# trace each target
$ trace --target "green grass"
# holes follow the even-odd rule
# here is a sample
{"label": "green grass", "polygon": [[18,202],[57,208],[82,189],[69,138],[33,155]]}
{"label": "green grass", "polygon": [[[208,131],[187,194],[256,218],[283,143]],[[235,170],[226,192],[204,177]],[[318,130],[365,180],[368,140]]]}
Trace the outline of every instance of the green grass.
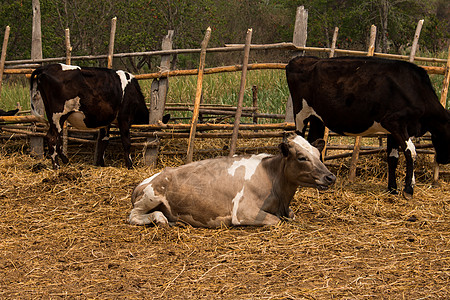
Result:
{"label": "green grass", "polygon": [[[258,89],[258,100],[259,112],[277,114],[285,114],[285,104],[289,94],[285,76],[284,70],[255,70],[247,72],[247,76],[244,100],[244,106],[252,106],[252,86],[255,85]],[[240,87],[241,75],[240,71],[232,73],[222,73],[207,75],[204,76],[203,88],[203,104],[222,104],[236,106],[237,104]],[[197,84],[197,76],[180,76],[169,78],[169,89],[167,103],[183,103],[192,105],[194,102]],[[12,82],[4,80],[2,88],[0,103],[0,108],[6,110],[15,109],[18,101],[24,110],[30,109],[29,98],[29,86],[19,81]],[[429,75],[439,98],[441,93],[443,80],[443,76],[439,75]],[[148,102],[150,95],[151,80],[142,80],[140,84]],[[191,113],[180,113],[175,116],[184,116],[189,117]],[[450,98],[448,94],[447,99],[447,107],[449,107]],[[444,59],[447,53],[441,55]]]}
{"label": "green grass", "polygon": [[30,104],[29,87],[21,83],[15,82],[11,83],[7,82],[3,82],[2,86],[0,102],[0,108],[5,110],[9,110],[13,109],[17,107],[17,103],[20,103],[22,110],[30,110]]}

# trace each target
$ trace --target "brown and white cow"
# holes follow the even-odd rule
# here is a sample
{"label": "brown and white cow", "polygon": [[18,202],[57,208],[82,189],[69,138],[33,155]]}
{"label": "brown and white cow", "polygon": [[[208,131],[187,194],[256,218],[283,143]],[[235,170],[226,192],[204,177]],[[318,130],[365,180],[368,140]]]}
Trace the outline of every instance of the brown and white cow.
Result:
{"label": "brown and white cow", "polygon": [[132,165],[130,154],[131,141],[129,128],[133,124],[148,124],[149,114],[144,97],[137,81],[130,73],[119,70],[118,71],[104,68],[94,68],[73,66],[62,64],[53,64],[37,68],[31,75],[30,84],[31,106],[32,113],[43,120],[45,112],[49,123],[49,129],[46,137],[54,169],[59,169],[58,156],[60,156],[63,162],[67,164],[68,160],[61,150],[62,143],[61,134],[64,122],[68,120],[72,126],[81,129],[100,129],[97,142],[97,156],[96,165],[104,166],[104,154],[109,138],[109,130],[111,123],[116,123],[119,129],[124,152],[126,167],[131,169]]}
{"label": "brown and white cow", "polygon": [[245,225],[273,225],[278,223],[281,218],[293,218],[293,211],[288,207],[298,187],[313,187],[324,190],[334,183],[336,178],[325,166],[320,160],[320,151],[324,144],[323,140],[316,142],[317,148],[308,143],[303,137],[298,136],[288,139],[286,143],[281,143],[279,147],[281,151],[278,155],[261,154],[249,156],[223,157],[199,161],[175,168],[167,168],[140,183],[133,192],[131,199],[133,207],[129,216],[129,223],[140,225],[153,224],[164,226],[179,221],[200,227],[211,227]]}

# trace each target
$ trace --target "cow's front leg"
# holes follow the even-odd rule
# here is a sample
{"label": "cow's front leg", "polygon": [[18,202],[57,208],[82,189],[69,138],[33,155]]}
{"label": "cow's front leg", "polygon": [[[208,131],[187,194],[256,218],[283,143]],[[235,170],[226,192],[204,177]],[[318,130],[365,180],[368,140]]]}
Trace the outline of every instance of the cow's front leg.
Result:
{"label": "cow's front leg", "polygon": [[109,127],[105,128],[101,128],[98,133],[97,141],[96,146],[94,157],[95,163],[95,165],[99,166],[104,167],[105,165],[104,159],[105,151],[109,143]]}
{"label": "cow's front leg", "polygon": [[398,194],[397,188],[396,175],[396,171],[398,163],[399,156],[398,145],[390,134],[387,137],[387,151],[388,173],[388,192],[392,194]]}
{"label": "cow's front leg", "polygon": [[124,153],[125,164],[128,169],[132,169],[132,162],[130,153],[131,145],[130,130],[130,126],[128,122],[120,122],[119,125],[120,134]]}
{"label": "cow's front leg", "polygon": [[280,218],[273,214],[267,212],[263,210],[255,205],[249,205],[244,207],[240,207],[237,211],[232,213],[232,225],[237,226],[242,225],[253,226],[257,226],[276,225],[280,222]]}
{"label": "cow's front leg", "polygon": [[403,196],[408,200],[412,199],[413,195],[413,189],[415,184],[414,165],[415,160],[417,155],[416,152],[415,147],[410,138],[406,143],[406,148],[404,151],[405,159],[406,163],[406,167],[405,186],[403,192]]}
{"label": "cow's front leg", "polygon": [[58,160],[58,155],[60,155],[64,164],[65,163],[67,162],[67,157],[63,156],[61,147],[62,143],[61,144],[62,140],[61,137],[55,126],[51,125],[47,133],[46,137],[47,145],[49,150],[49,154],[51,158],[52,162],[52,166],[55,170],[60,168],[60,166]]}

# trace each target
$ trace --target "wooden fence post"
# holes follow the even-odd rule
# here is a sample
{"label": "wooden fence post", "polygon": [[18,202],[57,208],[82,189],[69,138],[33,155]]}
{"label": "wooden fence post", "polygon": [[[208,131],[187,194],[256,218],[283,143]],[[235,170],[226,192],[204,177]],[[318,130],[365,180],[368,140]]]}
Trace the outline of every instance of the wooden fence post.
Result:
{"label": "wooden fence post", "polygon": [[[450,45],[449,45],[447,62],[446,65],[444,77],[443,84],[441,92],[440,102],[443,106],[445,109],[447,106],[447,99],[448,91],[450,80]],[[433,173],[433,184],[436,185],[438,184],[439,174],[439,165],[435,160],[434,164]]]}
{"label": "wooden fence post", "polygon": [[255,85],[253,85],[252,88],[252,105],[254,109],[253,112],[253,124],[258,124],[258,118],[256,114],[258,113],[258,87]]}
{"label": "wooden fence post", "polygon": [[[349,176],[349,180],[350,182],[354,181],[354,180],[356,176],[356,167],[359,156],[361,140],[361,136],[357,136],[355,139],[355,142],[352,156],[350,166]],[[376,26],[372,24],[371,28],[370,37],[370,42],[367,56],[373,56],[375,48],[376,32]]]}
{"label": "wooden fence post", "polygon": [[[336,27],[335,28],[332,40],[331,49],[330,53],[329,54],[329,58],[330,58],[334,57],[334,53],[335,53],[337,38],[339,29],[340,28]],[[324,160],[326,156],[327,146],[328,139],[329,135],[329,128],[327,127],[325,127],[324,136],[323,138],[325,142],[324,150],[323,148],[322,153],[322,159]]]}
{"label": "wooden fence post", "polygon": [[242,113],[242,109],[245,91],[246,81],[246,77],[248,65],[249,56],[251,40],[252,36],[252,29],[248,29],[246,35],[245,45],[244,50],[244,56],[241,77],[240,90],[239,95],[233,130],[230,146],[230,150],[229,155],[230,157],[234,155],[236,151],[236,147],[239,130],[240,121]]}
{"label": "wooden fence post", "polygon": [[[304,9],[304,6],[298,6],[296,13],[296,17],[293,36],[293,44],[298,47],[306,47],[307,34],[308,10]],[[292,97],[289,94],[286,105],[286,109],[285,122],[294,122]],[[305,53],[303,52],[296,52],[294,56]]]}
{"label": "wooden fence post", "polygon": [[[42,51],[42,43],[41,22],[41,18],[40,5],[39,0],[32,0],[33,13],[32,22],[33,22],[32,27],[31,60],[38,60],[43,58]],[[37,136],[30,136],[30,151],[31,155],[41,160],[44,156],[44,138]],[[35,123],[33,123],[32,130],[33,134],[37,128]]]}
{"label": "wooden fence post", "polygon": [[[162,119],[165,107],[166,98],[169,86],[168,77],[164,77],[159,79],[154,79],[151,85],[150,110],[149,113],[149,124],[155,124]],[[148,166],[156,166],[159,149],[159,141],[158,137],[152,137],[147,139],[144,149],[144,164]],[[167,35],[163,39],[161,48],[164,50],[172,50],[173,44],[173,38],[174,32],[173,30],[169,30]],[[170,63],[171,55],[165,55],[161,57],[160,72],[166,72],[170,71]]]}
{"label": "wooden fence post", "polygon": [[2,81],[3,75],[5,62],[6,58],[7,48],[10,32],[10,27],[8,26],[6,26],[4,38],[1,55],[0,62],[0,98],[1,96],[2,85]]}
{"label": "wooden fence post", "polygon": [[[71,64],[71,54],[72,48],[70,44],[70,31],[67,27],[67,29],[65,29],[65,37],[66,57],[66,64],[69,65]],[[67,121],[65,121],[63,127],[63,152],[67,157],[68,151],[68,132]]]}
{"label": "wooden fence post", "polygon": [[416,30],[414,37],[413,42],[411,49],[409,60],[409,62],[413,62],[414,60],[417,49],[419,37],[424,22],[423,18],[421,21],[420,19],[417,25]]}
{"label": "wooden fence post", "polygon": [[114,45],[115,39],[116,25],[117,21],[117,17],[113,17],[111,21],[111,26],[110,37],[108,53],[107,60],[107,68],[111,69],[112,67],[113,61]]}
{"label": "wooden fence post", "polygon": [[204,38],[201,44],[201,49],[199,66],[198,71],[197,86],[195,98],[194,102],[194,106],[193,115],[191,120],[191,124],[187,153],[186,159],[186,163],[192,162],[194,145],[193,144],[195,138],[197,122],[198,120],[199,110],[202,93],[203,76],[205,60],[206,56],[206,50],[211,34],[211,29],[212,28],[208,27],[205,34]]}

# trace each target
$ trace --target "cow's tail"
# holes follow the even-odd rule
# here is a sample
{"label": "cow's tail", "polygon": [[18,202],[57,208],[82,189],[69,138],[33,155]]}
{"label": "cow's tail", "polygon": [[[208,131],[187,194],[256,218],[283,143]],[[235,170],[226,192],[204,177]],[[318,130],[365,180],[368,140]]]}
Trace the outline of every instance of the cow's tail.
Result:
{"label": "cow's tail", "polygon": [[30,99],[31,113],[35,116],[41,121],[46,122],[45,117],[45,108],[43,100],[41,94],[39,90],[39,78],[43,73],[44,69],[41,67],[33,71],[30,78]]}

